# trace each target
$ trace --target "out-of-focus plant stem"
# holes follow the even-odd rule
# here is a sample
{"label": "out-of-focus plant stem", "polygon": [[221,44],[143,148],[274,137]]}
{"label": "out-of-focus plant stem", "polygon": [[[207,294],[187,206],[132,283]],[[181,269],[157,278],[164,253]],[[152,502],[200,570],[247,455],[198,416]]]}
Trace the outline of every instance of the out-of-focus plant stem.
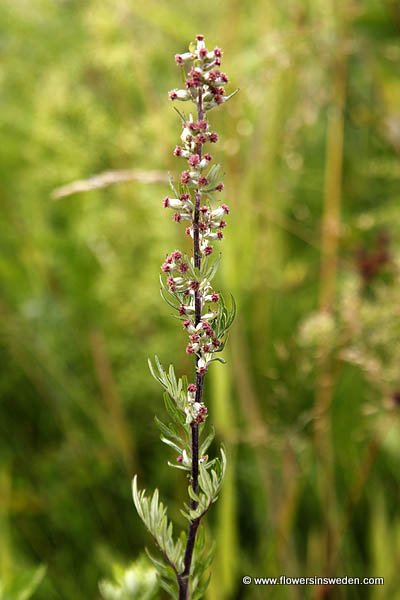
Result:
{"label": "out-of-focus plant stem", "polygon": [[94,329],[89,332],[90,343],[92,354],[95,374],[107,409],[107,419],[113,431],[112,437],[115,441],[115,445],[130,476],[134,470],[134,450],[133,446],[132,435],[127,429],[123,406],[118,391],[107,350],[103,332],[98,329]]}
{"label": "out-of-focus plant stem", "polygon": [[236,454],[234,437],[236,432],[235,413],[232,403],[231,375],[225,366],[215,365],[214,369],[210,372],[212,412],[217,433],[222,439],[225,445],[230,467],[225,477],[223,490],[218,505],[216,537],[217,545],[217,551],[214,563],[214,575],[211,579],[207,599],[212,600],[224,600],[230,597],[235,588],[236,578],[236,562],[238,554],[237,544],[236,507],[235,465],[236,461]]}
{"label": "out-of-focus plant stem", "polygon": [[11,498],[11,479],[8,466],[5,464],[0,470],[0,582],[5,583],[9,575],[11,568],[11,559],[9,545],[9,509]]}
{"label": "out-of-focus plant stem", "polygon": [[[347,58],[343,42],[339,42],[333,65],[333,79],[330,105],[328,111],[326,150],[324,199],[321,239],[321,254],[319,300],[319,310],[323,313],[330,314],[334,311],[338,261],[338,251],[340,231],[340,212],[342,188],[342,174],[344,131],[344,111],[346,100]],[[316,452],[319,462],[317,470],[318,486],[324,519],[324,564],[329,565],[333,547],[334,530],[337,517],[335,494],[334,459],[331,435],[331,411],[334,388],[334,377],[332,357],[324,340],[321,340],[318,356],[315,402],[315,442]]]}

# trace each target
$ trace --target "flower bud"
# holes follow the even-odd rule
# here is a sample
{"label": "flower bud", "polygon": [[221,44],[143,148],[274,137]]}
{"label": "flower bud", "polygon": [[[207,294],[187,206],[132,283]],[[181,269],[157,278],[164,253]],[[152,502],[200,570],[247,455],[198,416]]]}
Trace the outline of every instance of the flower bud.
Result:
{"label": "flower bud", "polygon": [[198,360],[197,367],[197,372],[201,375],[203,376],[206,372],[208,367],[208,363],[203,359],[205,358],[201,358]]}
{"label": "flower bud", "polygon": [[186,101],[191,99],[191,96],[188,90],[178,89],[174,89],[169,92],[169,97],[171,100],[175,100]]}
{"label": "flower bud", "polygon": [[189,63],[194,60],[195,56],[194,54],[190,52],[185,52],[187,53],[177,54],[175,56],[175,60],[178,65],[181,65]]}
{"label": "flower bud", "polygon": [[[167,207],[175,209],[181,208],[183,206],[183,202],[181,200],[174,198],[168,198],[168,200]],[[164,201],[166,200],[165,198]]]}

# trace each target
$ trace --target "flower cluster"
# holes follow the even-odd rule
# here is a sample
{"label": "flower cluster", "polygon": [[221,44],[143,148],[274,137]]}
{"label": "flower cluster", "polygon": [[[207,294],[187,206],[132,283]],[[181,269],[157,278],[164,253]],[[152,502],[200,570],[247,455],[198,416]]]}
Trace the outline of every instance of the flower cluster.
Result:
{"label": "flower cluster", "polygon": [[[198,355],[197,372],[204,375],[214,352],[218,351],[222,344],[215,331],[212,324],[218,318],[218,304],[220,300],[220,295],[214,291],[208,279],[204,277],[199,281],[194,277],[195,273],[191,261],[178,250],[176,250],[166,257],[161,269],[166,275],[166,286],[169,292],[178,300],[177,309],[179,316],[183,321],[183,326],[188,334],[188,343],[186,347],[186,354]],[[196,298],[199,303],[201,311],[201,319],[196,324]]]}
{"label": "flower cluster", "polygon": [[189,52],[175,55],[175,60],[177,64],[183,67],[186,76],[184,89],[174,89],[169,92],[169,97],[173,100],[179,100],[181,101],[192,100],[196,102],[199,89],[201,90],[202,96],[203,109],[207,111],[221,104],[225,101],[225,92],[224,85],[229,82],[226,74],[217,69],[221,64],[222,50],[217,47],[210,51],[205,47],[204,35],[196,35],[196,44],[189,47]]}
{"label": "flower cluster", "polygon": [[[172,196],[164,197],[163,206],[172,209],[174,222],[186,222],[186,233],[193,241],[193,258],[188,258],[178,249],[167,256],[161,268],[165,278],[163,285],[164,290],[175,302],[168,301],[177,311],[189,338],[186,348],[187,353],[196,356],[196,374],[203,378],[215,352],[222,350],[224,330],[219,324],[223,304],[218,293],[211,286],[211,273],[203,268],[214,249],[214,243],[223,239],[229,207],[224,203],[218,204],[217,197],[224,187],[220,165],[213,164],[212,156],[203,146],[218,143],[218,134],[211,130],[207,117],[208,111],[228,100],[233,95],[227,96],[224,87],[228,80],[226,74],[219,70],[223,51],[219,48],[209,51],[206,47],[203,35],[196,35],[196,42],[189,47],[189,52],[175,55],[175,61],[182,69],[185,83],[183,89],[175,89],[169,92],[170,100],[193,101],[197,115],[179,113],[182,123],[180,142],[173,151],[173,155],[185,161],[185,165],[180,175],[178,190],[171,181]],[[205,420],[207,411],[204,405],[192,399],[190,390],[185,411],[188,421],[199,423]]]}
{"label": "flower cluster", "polygon": [[185,412],[187,419],[187,423],[195,422],[198,423],[203,423],[206,419],[208,410],[204,403],[196,401],[196,393],[197,389],[196,385],[192,383],[188,385],[187,395],[187,399],[185,405]]}
{"label": "flower cluster", "polygon": [[[226,74],[215,68],[221,64],[222,50],[218,48],[208,52],[202,35],[197,35],[196,46],[186,53],[176,55],[175,59],[178,65],[182,66],[185,76],[185,89],[176,89],[169,92],[169,97],[173,100],[192,100],[196,105],[198,110],[197,121],[190,113],[187,118],[182,114],[182,125],[181,144],[175,147],[173,154],[184,159],[188,163],[180,175],[181,193],[174,198],[164,197],[163,205],[174,210],[173,219],[178,222],[195,220],[195,195],[205,195],[210,202],[213,192],[220,192],[224,189],[219,166],[215,165],[211,168],[212,156],[209,152],[203,153],[203,146],[209,143],[213,144],[218,142],[218,134],[210,130],[209,123],[205,117],[207,111],[229,99],[233,95],[225,96],[224,86],[228,81]],[[223,238],[223,230],[226,225],[224,218],[230,211],[226,203],[213,211],[209,203],[200,207],[198,226],[200,238],[200,252],[207,257],[213,252],[213,242]],[[186,228],[186,234],[194,238],[194,229],[193,225]],[[198,118],[199,113],[203,118]]]}
{"label": "flower cluster", "polygon": [[[229,207],[225,203],[213,210],[208,204],[202,205],[200,209],[200,216],[198,226],[200,242],[200,251],[205,256],[209,256],[213,251],[213,242],[223,239],[223,230],[226,226],[225,216],[229,214]],[[193,223],[194,209],[193,201],[189,193],[181,193],[178,198],[165,197],[162,205],[166,208],[171,208],[175,210],[173,218],[176,222],[189,221]],[[194,172],[184,171],[182,174],[182,178],[190,177],[192,183],[201,187],[202,181],[202,177],[196,177]],[[193,225],[186,227],[186,234],[193,238],[194,236],[194,230]],[[212,189],[207,191],[222,191],[224,185],[221,182]],[[204,179],[209,183],[205,176]]]}

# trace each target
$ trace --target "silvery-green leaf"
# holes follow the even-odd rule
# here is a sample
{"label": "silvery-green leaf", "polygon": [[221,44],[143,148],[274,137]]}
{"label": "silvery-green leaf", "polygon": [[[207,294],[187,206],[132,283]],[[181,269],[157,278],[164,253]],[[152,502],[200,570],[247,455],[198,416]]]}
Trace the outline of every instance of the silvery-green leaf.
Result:
{"label": "silvery-green leaf", "polygon": [[202,443],[200,447],[200,452],[199,450],[200,456],[201,456],[205,455],[207,451],[215,436],[215,430],[213,427],[210,432]]}
{"label": "silvery-green leaf", "polygon": [[173,442],[169,439],[161,435],[160,437],[161,441],[175,450],[178,454],[182,454],[183,450],[183,449],[178,446]]}

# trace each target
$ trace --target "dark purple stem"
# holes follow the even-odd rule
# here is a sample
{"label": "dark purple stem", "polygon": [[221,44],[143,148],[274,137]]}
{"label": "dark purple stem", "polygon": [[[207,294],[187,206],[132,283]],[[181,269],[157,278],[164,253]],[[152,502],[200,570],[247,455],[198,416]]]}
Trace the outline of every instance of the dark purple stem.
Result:
{"label": "dark purple stem", "polygon": [[[187,538],[187,541],[184,558],[184,571],[178,576],[179,592],[179,600],[189,600],[189,579],[197,531],[200,523],[200,517],[190,522]],[[199,424],[192,421],[191,428],[191,456],[192,460],[191,477],[191,486],[196,495],[198,492],[199,460]],[[193,250],[194,264],[196,268],[200,269],[201,265],[201,257],[199,235],[199,226],[200,212],[201,192],[198,187],[195,194],[195,205],[193,223]],[[204,375],[197,372],[197,366],[199,357],[196,357],[196,394],[195,401],[201,404],[202,400]],[[201,299],[198,289],[195,292],[195,324],[197,325],[201,319]],[[200,88],[198,92],[197,109],[197,120],[200,121],[204,119],[204,113],[202,105],[202,92]],[[197,145],[196,151],[201,159],[202,151],[202,143]],[[192,499],[190,505],[192,510],[196,510],[197,502]]]}

